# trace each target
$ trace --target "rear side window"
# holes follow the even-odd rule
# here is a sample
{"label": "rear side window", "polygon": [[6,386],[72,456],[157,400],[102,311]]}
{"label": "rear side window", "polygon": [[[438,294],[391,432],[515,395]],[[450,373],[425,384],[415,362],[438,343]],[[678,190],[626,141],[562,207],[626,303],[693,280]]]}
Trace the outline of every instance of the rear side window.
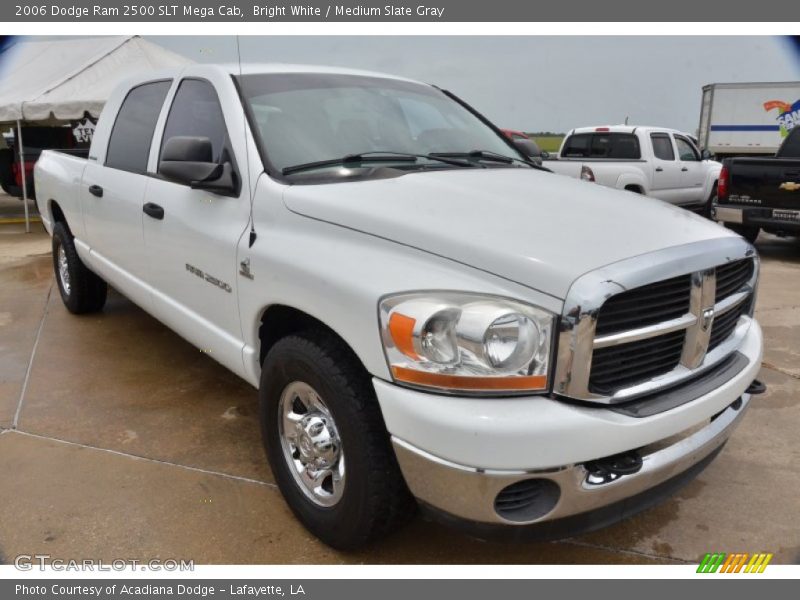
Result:
{"label": "rear side window", "polygon": [[110,137],[106,155],[105,166],[137,173],[144,173],[146,170],[150,147],[156,123],[171,83],[170,81],[158,81],[137,86],[128,93],[119,110]]}
{"label": "rear side window", "polygon": [[209,138],[212,144],[213,162],[219,162],[227,140],[227,132],[221,107],[214,87],[208,81],[193,79],[185,79],[180,84],[175,96],[167,119],[161,144],[161,152],[168,139],[175,136],[197,136]]}
{"label": "rear side window", "polygon": [[641,152],[637,136],[625,133],[591,133],[589,134],[577,134],[570,137],[565,144],[562,156],[568,158],[584,158],[628,160],[637,160],[641,158]]}
{"label": "rear side window", "polygon": [[652,133],[651,137],[654,153],[657,158],[668,161],[674,161],[675,155],[670,137],[666,134]]}
{"label": "rear side window", "polygon": [[591,134],[577,134],[569,137],[565,143],[562,153],[562,156],[568,158],[584,158],[589,156],[589,151],[591,144]]}
{"label": "rear side window", "polygon": [[777,155],[778,157],[787,158],[800,158],[800,125],[796,125],[792,130],[781,146]]}

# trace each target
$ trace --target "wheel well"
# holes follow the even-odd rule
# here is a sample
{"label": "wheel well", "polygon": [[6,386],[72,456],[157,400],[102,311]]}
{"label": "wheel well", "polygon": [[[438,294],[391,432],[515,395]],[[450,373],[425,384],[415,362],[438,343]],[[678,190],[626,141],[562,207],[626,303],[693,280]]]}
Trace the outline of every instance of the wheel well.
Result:
{"label": "wheel well", "polygon": [[286,305],[272,305],[262,314],[259,330],[260,347],[259,352],[259,364],[262,364],[269,351],[276,342],[289,335],[311,330],[324,331],[334,336],[356,356],[348,344],[332,329],[316,318],[302,311]]}
{"label": "wheel well", "polygon": [[66,226],[67,230],[71,233],[70,229],[63,211],[59,205],[54,199],[49,202],[49,206],[52,217],[53,223],[62,223]]}
{"label": "wheel well", "polygon": [[624,189],[638,194],[643,194],[643,190],[641,186],[633,184],[628,184],[630,185],[626,185]]}

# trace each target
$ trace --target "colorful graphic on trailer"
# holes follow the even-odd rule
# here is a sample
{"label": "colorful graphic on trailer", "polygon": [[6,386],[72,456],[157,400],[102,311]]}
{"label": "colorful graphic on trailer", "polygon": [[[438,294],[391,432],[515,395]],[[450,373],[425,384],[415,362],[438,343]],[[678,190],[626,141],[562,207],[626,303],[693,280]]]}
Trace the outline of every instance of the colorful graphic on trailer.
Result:
{"label": "colorful graphic on trailer", "polygon": [[786,137],[791,130],[796,126],[800,125],[800,98],[793,105],[786,102],[776,100],[772,100],[764,103],[764,109],[767,111],[777,110],[778,114],[777,119],[780,131],[782,137]]}

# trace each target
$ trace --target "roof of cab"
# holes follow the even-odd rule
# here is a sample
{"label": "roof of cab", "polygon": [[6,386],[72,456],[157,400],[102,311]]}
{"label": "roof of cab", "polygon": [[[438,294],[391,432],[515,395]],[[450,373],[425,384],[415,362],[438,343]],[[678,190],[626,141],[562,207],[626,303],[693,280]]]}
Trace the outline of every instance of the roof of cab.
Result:
{"label": "roof of cab", "polygon": [[658,132],[684,134],[684,133],[678,130],[664,127],[646,126],[622,125],[607,125],[605,126],[581,127],[573,129],[569,134],[592,133],[598,132],[621,133],[633,133],[637,131],[644,133]]}
{"label": "roof of cab", "polygon": [[172,78],[190,74],[194,76],[213,73],[229,75],[239,75],[285,73],[310,73],[348,75],[398,80],[426,85],[424,83],[410,79],[384,73],[330,66],[274,63],[232,63],[212,64],[192,63],[184,67],[154,71],[144,74],[137,78],[141,81],[162,78]]}

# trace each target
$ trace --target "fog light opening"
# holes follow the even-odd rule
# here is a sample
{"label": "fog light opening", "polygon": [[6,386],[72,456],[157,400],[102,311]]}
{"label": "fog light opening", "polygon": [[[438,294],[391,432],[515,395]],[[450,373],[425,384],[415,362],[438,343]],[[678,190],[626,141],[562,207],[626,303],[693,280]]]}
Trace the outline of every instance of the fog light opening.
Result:
{"label": "fog light opening", "polygon": [[520,481],[503,488],[496,497],[494,504],[495,512],[505,520],[515,522],[529,522],[543,517],[555,507],[560,497],[560,487],[553,480],[537,478]]}

